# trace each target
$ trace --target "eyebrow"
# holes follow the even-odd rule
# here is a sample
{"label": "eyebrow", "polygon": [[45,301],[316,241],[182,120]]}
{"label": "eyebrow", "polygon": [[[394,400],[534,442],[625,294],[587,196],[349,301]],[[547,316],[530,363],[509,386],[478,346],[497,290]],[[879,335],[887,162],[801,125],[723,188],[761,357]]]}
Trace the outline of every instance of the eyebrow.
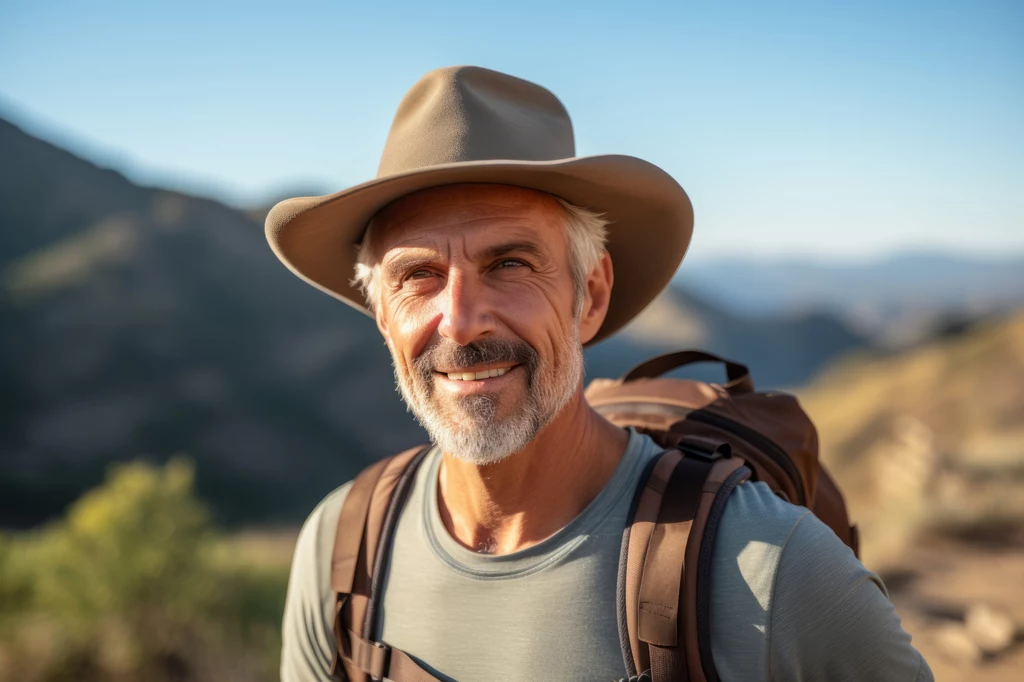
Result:
{"label": "eyebrow", "polygon": [[482,250],[481,256],[488,259],[501,257],[510,253],[517,252],[527,253],[541,259],[545,258],[545,253],[543,249],[535,243],[530,241],[517,241],[492,246]]}

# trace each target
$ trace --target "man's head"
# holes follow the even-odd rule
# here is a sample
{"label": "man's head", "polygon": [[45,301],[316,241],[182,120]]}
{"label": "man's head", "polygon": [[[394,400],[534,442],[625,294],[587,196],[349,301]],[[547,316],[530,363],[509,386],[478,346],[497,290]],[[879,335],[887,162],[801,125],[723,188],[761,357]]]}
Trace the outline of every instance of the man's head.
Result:
{"label": "man's head", "polygon": [[581,345],[596,335],[607,313],[613,278],[610,258],[604,248],[606,222],[597,215],[538,191],[502,185],[462,184],[424,190],[395,201],[375,216],[360,248],[354,281],[364,292],[392,354],[397,382],[407,405],[443,450],[477,464],[492,464],[523,448],[581,389],[583,365]]}
{"label": "man's head", "polygon": [[[531,189],[546,199],[535,199],[537,216],[560,216],[558,206],[576,218],[582,215],[551,198],[560,197],[572,205],[586,207],[609,222],[607,250],[615,264],[616,286],[611,299],[601,304],[603,323],[591,335],[586,310],[580,316],[580,336],[585,344],[597,343],[620,329],[643,310],[671,280],[689,244],[693,225],[693,210],[685,191],[667,173],[644,160],[619,154],[576,157],[572,121],[560,100],[543,86],[506,74],[470,65],[434,69],[414,84],[398,106],[374,179],[322,197],[296,197],[278,203],[266,217],[266,235],[273,250],[290,269],[310,284],[368,314],[378,298],[371,264],[379,249],[367,247],[363,251],[365,271],[359,267],[356,248],[372,219],[370,246],[376,243],[377,225],[400,220],[402,210],[450,191],[457,197],[459,190],[434,188],[468,185],[500,185],[522,197]],[[590,259],[580,256],[573,262],[586,264]]]}

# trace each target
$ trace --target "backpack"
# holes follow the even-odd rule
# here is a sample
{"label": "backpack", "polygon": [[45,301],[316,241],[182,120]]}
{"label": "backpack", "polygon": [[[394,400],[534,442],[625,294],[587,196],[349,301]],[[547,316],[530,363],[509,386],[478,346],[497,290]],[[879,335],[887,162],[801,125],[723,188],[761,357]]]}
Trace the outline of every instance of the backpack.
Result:
{"label": "backpack", "polygon": [[[682,351],[647,360],[616,380],[594,379],[584,391],[589,404],[611,422],[649,435],[666,450],[647,465],[634,496],[622,541],[616,599],[621,650],[629,677],[664,682],[717,682],[711,651],[709,613],[711,555],[717,526],[730,493],[746,480],[762,481],[786,501],[807,507],[857,554],[858,539],[839,489],[818,460],[817,431],[794,397],[780,392],[756,392],[747,367],[701,351]],[[369,466],[355,479],[340,513],[332,561],[332,586],[337,595],[334,631],[337,648],[331,672],[353,682],[388,679],[398,682],[428,682],[437,680],[404,652],[373,640],[394,529],[416,472],[430,448],[423,445]],[[670,370],[700,361],[724,364],[728,380],[722,385],[660,376]]]}

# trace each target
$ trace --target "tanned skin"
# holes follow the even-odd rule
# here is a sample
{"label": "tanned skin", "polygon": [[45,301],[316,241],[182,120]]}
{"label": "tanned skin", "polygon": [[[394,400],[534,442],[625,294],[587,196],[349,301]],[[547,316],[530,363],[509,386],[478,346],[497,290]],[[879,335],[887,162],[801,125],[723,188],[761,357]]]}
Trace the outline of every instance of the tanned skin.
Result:
{"label": "tanned skin", "polygon": [[[418,355],[441,337],[464,346],[482,338],[522,339],[546,359],[573,334],[574,289],[561,205],[544,193],[502,185],[469,184],[442,187],[415,193],[392,204],[375,218],[375,249],[381,262],[381,291],[375,318],[396,362],[408,368]],[[612,476],[624,452],[628,435],[595,412],[584,399],[582,381],[568,402],[526,447],[498,463],[481,467],[444,452],[439,481],[440,515],[450,535],[466,548],[502,555],[533,546],[565,526],[595,498]],[[586,343],[598,332],[607,312],[614,277],[610,257],[606,252],[588,275],[579,328],[580,343]],[[524,372],[515,370],[488,382],[505,414],[527,395]],[[434,373],[435,389],[440,399],[456,400],[460,392],[477,390],[472,382],[451,381],[444,373]],[[498,367],[439,368],[443,371],[479,371]]]}

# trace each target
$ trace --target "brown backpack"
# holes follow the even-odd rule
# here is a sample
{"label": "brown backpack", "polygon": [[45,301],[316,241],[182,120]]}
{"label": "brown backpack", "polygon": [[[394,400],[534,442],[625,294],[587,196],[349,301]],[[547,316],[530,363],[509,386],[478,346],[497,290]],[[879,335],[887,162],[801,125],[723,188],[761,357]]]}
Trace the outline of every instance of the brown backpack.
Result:
{"label": "brown backpack", "polygon": [[[635,678],[641,673],[657,682],[717,682],[710,646],[709,595],[711,558],[716,528],[731,492],[746,479],[761,481],[786,500],[807,507],[857,553],[857,530],[849,524],[845,503],[835,483],[819,463],[816,430],[793,396],[780,392],[756,393],[747,367],[700,351],[684,351],[650,359],[618,380],[596,379],[585,389],[589,404],[616,425],[634,427],[668,449],[649,463],[635,494],[623,537],[616,599],[621,648],[628,676]],[[373,639],[393,533],[416,471],[429,449],[421,446],[375,464],[356,477],[341,510],[332,562],[332,585],[337,594],[335,621],[337,652],[331,672],[354,682],[388,679],[398,682],[426,682],[436,680],[407,654]],[[725,364],[728,381],[721,385],[660,376],[688,364],[711,361]]]}

